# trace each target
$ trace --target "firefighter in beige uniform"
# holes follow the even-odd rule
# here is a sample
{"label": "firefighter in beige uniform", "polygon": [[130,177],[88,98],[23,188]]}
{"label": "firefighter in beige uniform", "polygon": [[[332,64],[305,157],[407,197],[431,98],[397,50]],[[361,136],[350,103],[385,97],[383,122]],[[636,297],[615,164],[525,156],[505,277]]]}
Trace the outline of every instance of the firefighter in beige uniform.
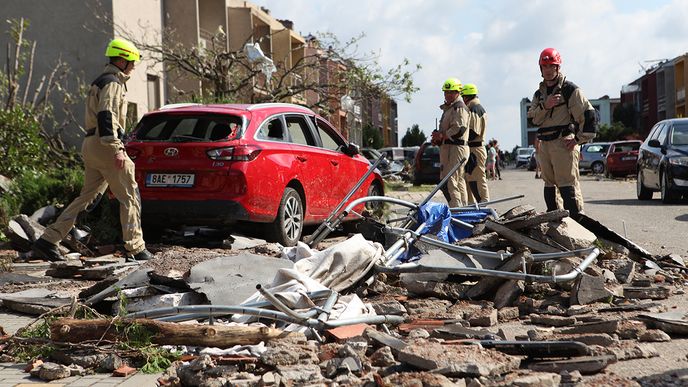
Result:
{"label": "firefighter in beige uniform", "polygon": [[571,217],[576,219],[579,213],[583,213],[583,201],[579,183],[579,172],[578,165],[580,154],[580,145],[594,138],[597,130],[597,118],[594,108],[575,84],[566,80],[560,71],[561,57],[557,50],[547,47],[540,55],[539,63],[543,80],[534,95],[528,116],[534,126],[538,127],[538,137],[542,142],[540,146],[541,151],[537,156],[541,165],[541,174],[545,184],[544,197],[548,212],[557,209],[556,189],[558,188],[562,199],[564,208],[569,211]]}
{"label": "firefighter in beige uniform", "polygon": [[475,162],[475,166],[471,172],[466,174],[465,178],[467,183],[467,194],[469,203],[477,203],[489,201],[489,192],[485,170],[487,154],[484,143],[487,121],[487,114],[478,97],[478,90],[475,84],[464,84],[461,93],[464,102],[470,112],[468,143],[471,155]]}
{"label": "firefighter in beige uniform", "polygon": [[[437,137],[440,142],[440,177],[444,178],[451,169],[462,160],[466,161],[470,153],[467,145],[469,112],[460,96],[461,82],[455,78],[449,78],[444,83],[442,89],[444,93],[445,103],[440,106],[443,111],[440,122]],[[467,195],[464,177],[464,168],[460,167],[449,179],[443,188],[443,192],[451,208],[467,205]]]}
{"label": "firefighter in beige uniform", "polygon": [[84,184],[79,197],[70,204],[53,224],[48,227],[33,247],[34,252],[50,260],[63,260],[57,245],[73,227],[78,215],[101,194],[109,187],[120,204],[120,219],[125,247],[131,259],[144,260],[153,257],[146,249],[140,222],[140,200],[134,174],[134,164],[127,155],[122,141],[126,118],[127,102],[124,95],[126,88],[125,84],[134,68],[134,63],[140,59],[140,54],[134,45],[123,39],[114,39],[107,45],[106,56],[111,58],[102,74],[92,83],[87,97],[85,122],[87,131],[82,147],[82,156],[85,168]]}

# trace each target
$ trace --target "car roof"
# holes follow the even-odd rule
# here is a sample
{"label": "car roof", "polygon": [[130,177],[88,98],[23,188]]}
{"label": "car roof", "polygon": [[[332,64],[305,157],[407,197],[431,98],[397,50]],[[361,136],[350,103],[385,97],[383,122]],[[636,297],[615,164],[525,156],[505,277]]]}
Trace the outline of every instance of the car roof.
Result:
{"label": "car roof", "polygon": [[624,140],[616,141],[611,143],[612,145],[626,143],[642,143],[642,141],[641,140],[637,140],[631,139],[633,140]]}
{"label": "car roof", "polygon": [[272,103],[250,104],[208,104],[186,103],[181,103],[177,104],[171,104],[163,106],[157,110],[147,113],[150,114],[162,114],[170,112],[181,113],[195,113],[199,112],[208,113],[232,113],[239,114],[243,113],[264,111],[270,113],[284,112],[286,111],[310,114],[316,114],[310,109],[300,105],[285,103]]}
{"label": "car roof", "polygon": [[671,119],[666,119],[659,122],[668,123],[686,123],[688,122],[688,118],[669,118]]}

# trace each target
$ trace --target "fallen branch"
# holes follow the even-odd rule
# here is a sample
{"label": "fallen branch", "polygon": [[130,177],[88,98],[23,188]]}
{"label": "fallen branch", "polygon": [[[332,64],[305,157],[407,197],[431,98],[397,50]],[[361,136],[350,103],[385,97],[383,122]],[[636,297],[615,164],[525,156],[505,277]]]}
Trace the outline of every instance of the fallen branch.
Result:
{"label": "fallen branch", "polygon": [[190,345],[226,348],[236,345],[248,345],[257,344],[263,341],[283,337],[289,334],[278,329],[263,327],[231,326],[195,324],[183,324],[163,322],[147,319],[126,320],[122,319],[113,324],[111,319],[83,320],[65,318],[61,318],[52,323],[50,328],[52,340],[75,343],[91,340],[105,339],[114,341],[118,340],[123,341],[127,339],[124,333],[128,327],[137,325],[145,329],[151,336],[151,343],[163,345]]}

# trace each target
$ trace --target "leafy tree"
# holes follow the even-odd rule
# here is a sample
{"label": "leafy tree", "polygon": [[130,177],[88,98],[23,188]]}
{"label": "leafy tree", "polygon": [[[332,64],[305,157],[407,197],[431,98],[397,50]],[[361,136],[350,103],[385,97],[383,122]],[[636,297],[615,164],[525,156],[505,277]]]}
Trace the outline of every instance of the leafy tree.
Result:
{"label": "leafy tree", "polygon": [[637,136],[637,133],[632,129],[623,125],[622,123],[618,122],[614,122],[611,126],[606,124],[601,124],[598,131],[597,135],[594,140],[597,141],[616,141],[634,138]]}
{"label": "leafy tree", "polygon": [[628,103],[623,103],[616,107],[613,113],[613,122],[620,122],[624,126],[628,128],[633,128],[635,123],[635,119],[636,113],[634,108],[632,104]]}
{"label": "leafy tree", "polygon": [[413,124],[411,128],[407,128],[407,130],[401,141],[401,144],[403,147],[418,146],[422,145],[427,139],[426,135],[421,131],[418,124]]}
{"label": "leafy tree", "polygon": [[378,149],[384,145],[384,141],[382,135],[378,129],[370,125],[366,125],[363,129],[363,147]]}

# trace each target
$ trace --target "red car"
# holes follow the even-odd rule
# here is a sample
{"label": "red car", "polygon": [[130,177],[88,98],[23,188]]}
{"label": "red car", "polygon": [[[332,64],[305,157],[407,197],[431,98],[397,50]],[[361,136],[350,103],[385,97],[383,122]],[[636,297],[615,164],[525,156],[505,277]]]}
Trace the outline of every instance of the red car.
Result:
{"label": "red car", "polygon": [[619,141],[611,143],[605,156],[606,163],[605,174],[609,177],[625,176],[636,173],[637,160],[640,146],[642,142],[638,140],[629,140],[627,141]]}
{"label": "red car", "polygon": [[[141,192],[143,224],[149,228],[174,225],[228,226],[243,221],[268,224],[267,238],[291,247],[300,239],[304,225],[323,222],[371,165],[358,152],[358,147],[345,141],[332,125],[308,108],[290,104],[271,103],[251,105],[207,105],[187,104],[171,105],[145,115],[134,130],[126,146],[127,152],[136,164],[136,179]],[[369,195],[383,195],[383,183],[380,175],[374,172],[350,200]]]}

